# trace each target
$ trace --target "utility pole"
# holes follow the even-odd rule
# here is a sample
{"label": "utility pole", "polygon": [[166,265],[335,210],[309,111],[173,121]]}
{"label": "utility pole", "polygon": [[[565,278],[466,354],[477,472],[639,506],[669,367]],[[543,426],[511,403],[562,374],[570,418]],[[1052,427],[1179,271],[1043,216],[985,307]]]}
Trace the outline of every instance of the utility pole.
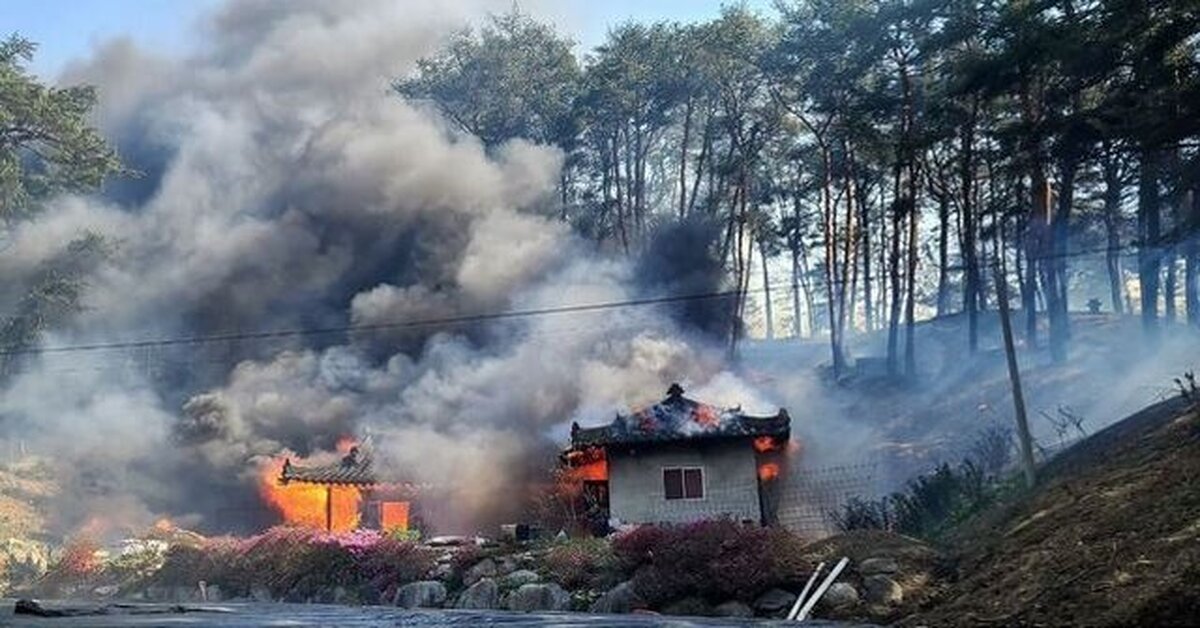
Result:
{"label": "utility pole", "polygon": [[1035,485],[1036,479],[1032,447],[1032,440],[1029,429],[1011,325],[1007,286],[1007,279],[998,260],[994,265],[995,279],[1007,363],[1013,398],[1023,472],[1027,487],[1031,488]]}

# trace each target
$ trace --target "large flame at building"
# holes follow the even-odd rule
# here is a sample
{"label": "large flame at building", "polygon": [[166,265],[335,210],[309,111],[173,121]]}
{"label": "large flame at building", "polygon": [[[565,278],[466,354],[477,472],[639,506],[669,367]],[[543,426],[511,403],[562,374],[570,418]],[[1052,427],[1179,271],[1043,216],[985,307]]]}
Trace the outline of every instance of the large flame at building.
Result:
{"label": "large flame at building", "polygon": [[359,526],[361,494],[357,488],[349,486],[324,486],[292,482],[287,484],[280,482],[284,464],[284,458],[275,458],[260,471],[259,480],[260,495],[273,510],[279,514],[284,524],[338,532],[347,532],[355,529]]}
{"label": "large flame at building", "polygon": [[757,474],[760,481],[766,482],[776,480],[781,474],[780,452],[784,449],[776,438],[769,436],[761,436],[753,439],[753,447],[758,455]]}

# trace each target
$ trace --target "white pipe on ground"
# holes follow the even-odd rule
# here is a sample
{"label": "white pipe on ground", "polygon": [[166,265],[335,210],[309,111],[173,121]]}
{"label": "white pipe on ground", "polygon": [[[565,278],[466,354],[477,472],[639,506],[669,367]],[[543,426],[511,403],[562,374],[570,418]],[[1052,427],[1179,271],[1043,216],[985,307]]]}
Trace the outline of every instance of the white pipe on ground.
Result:
{"label": "white pipe on ground", "polygon": [[796,619],[796,621],[802,622],[806,620],[816,604],[848,564],[850,559],[843,557],[836,565],[812,596],[807,600]]}
{"label": "white pipe on ground", "polygon": [[786,621],[792,621],[796,619],[801,607],[813,585],[821,572],[824,568],[826,563],[823,561],[818,564],[815,570],[811,575],[799,596],[797,598],[793,606],[786,617]]}

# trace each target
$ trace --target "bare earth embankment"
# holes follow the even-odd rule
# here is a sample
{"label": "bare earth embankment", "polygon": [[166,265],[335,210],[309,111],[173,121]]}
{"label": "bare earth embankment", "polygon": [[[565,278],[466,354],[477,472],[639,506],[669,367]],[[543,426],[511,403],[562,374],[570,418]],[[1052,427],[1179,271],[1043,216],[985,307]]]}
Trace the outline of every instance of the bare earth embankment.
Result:
{"label": "bare earth embankment", "polygon": [[1041,470],[1040,484],[1033,493],[985,512],[958,531],[951,544],[958,559],[955,578],[921,611],[904,619],[906,625],[955,626],[959,625],[1054,626],[1194,625],[1200,614],[1200,518],[1200,419],[1195,406],[1182,398],[1151,406],[1070,449]]}

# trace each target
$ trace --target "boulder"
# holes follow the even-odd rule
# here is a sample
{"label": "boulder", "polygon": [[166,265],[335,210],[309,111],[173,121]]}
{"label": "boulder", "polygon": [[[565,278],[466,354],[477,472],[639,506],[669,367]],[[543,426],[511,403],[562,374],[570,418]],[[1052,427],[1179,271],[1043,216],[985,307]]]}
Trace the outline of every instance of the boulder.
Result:
{"label": "boulder", "polygon": [[662,615],[681,616],[712,616],[714,613],[713,609],[709,604],[699,597],[687,597],[671,603],[662,608]]}
{"label": "boulder", "polygon": [[485,558],[466,570],[463,577],[464,584],[468,586],[472,585],[484,578],[495,578],[498,573],[496,563],[490,558]]}
{"label": "boulder", "polygon": [[515,557],[511,556],[505,556],[500,558],[498,564],[497,562],[498,575],[507,575],[519,569],[520,567]]}
{"label": "boulder", "polygon": [[537,611],[565,611],[570,609],[571,603],[571,595],[557,584],[549,583],[530,583],[522,585],[510,594],[506,600],[506,605],[509,610],[526,612]]}
{"label": "boulder", "polygon": [[525,585],[539,582],[541,578],[537,573],[531,570],[523,569],[512,572],[502,578],[502,585],[507,589],[514,589]]}
{"label": "boulder", "polygon": [[426,579],[431,580],[440,580],[445,581],[450,579],[454,573],[454,566],[447,562],[442,562],[438,561],[426,572]]}
{"label": "boulder", "polygon": [[103,585],[105,586],[100,586],[93,589],[92,594],[97,597],[106,598],[115,596],[119,590],[118,585]]}
{"label": "boulder", "polygon": [[446,602],[447,592],[445,587],[440,581],[418,581],[398,587],[392,605],[404,608],[439,608]]}
{"label": "boulder", "polygon": [[626,581],[619,584],[603,594],[590,605],[589,612],[600,614],[623,614],[632,612],[637,608],[643,606],[643,602],[634,590],[631,582]]}
{"label": "boulder", "polygon": [[746,604],[735,600],[731,600],[718,605],[713,610],[713,615],[719,617],[744,618],[750,618],[754,616],[754,612],[752,608]]}
{"label": "boulder", "polygon": [[864,598],[871,605],[887,605],[898,604],[903,601],[903,588],[890,577],[883,575],[873,575],[865,578],[863,583],[864,587]]}
{"label": "boulder", "polygon": [[758,614],[769,616],[781,616],[787,613],[796,600],[797,596],[782,589],[774,588],[764,593],[754,601],[753,607]]}
{"label": "boulder", "polygon": [[836,582],[827,590],[818,604],[825,608],[842,608],[856,605],[860,602],[860,597],[856,588],[851,584],[844,582]]}
{"label": "boulder", "polygon": [[256,584],[251,586],[249,591],[250,597],[254,602],[264,603],[274,601],[270,591],[266,586],[260,584]]}
{"label": "boulder", "polygon": [[493,578],[483,578],[473,584],[462,592],[455,604],[455,608],[474,610],[490,610],[499,608],[499,586]]}
{"label": "boulder", "polygon": [[894,574],[899,572],[899,566],[897,561],[893,558],[869,558],[862,561],[858,568],[859,573],[865,576],[884,574],[889,575]]}

